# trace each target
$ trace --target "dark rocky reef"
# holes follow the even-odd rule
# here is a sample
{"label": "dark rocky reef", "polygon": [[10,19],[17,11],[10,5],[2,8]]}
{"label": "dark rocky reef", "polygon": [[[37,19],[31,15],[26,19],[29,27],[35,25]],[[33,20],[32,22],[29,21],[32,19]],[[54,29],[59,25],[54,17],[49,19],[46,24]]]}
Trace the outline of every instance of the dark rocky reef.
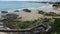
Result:
{"label": "dark rocky reef", "polygon": [[8,11],[1,11],[1,13],[8,13]]}
{"label": "dark rocky reef", "polygon": [[2,17],[6,18],[1,21],[2,22],[3,22],[5,27],[8,27],[12,29],[13,27],[14,29],[14,24],[16,24],[16,22],[15,22],[18,16],[17,14],[8,14]]}
{"label": "dark rocky reef", "polygon": [[16,14],[7,14],[3,16],[3,18],[10,19],[16,19],[18,15]]}
{"label": "dark rocky reef", "polygon": [[53,16],[57,16],[57,14],[53,12],[50,12],[46,15]]}
{"label": "dark rocky reef", "polygon": [[15,10],[14,12],[19,12],[19,10]]}
{"label": "dark rocky reef", "polygon": [[59,15],[54,12],[50,12],[48,13],[41,10],[38,10],[38,14],[40,14],[48,16],[60,16],[60,15]]}
{"label": "dark rocky reef", "polygon": [[60,7],[60,2],[55,2],[54,4],[53,2],[53,7]]}
{"label": "dark rocky reef", "polygon": [[28,9],[23,9],[23,11],[30,13],[32,11]]}
{"label": "dark rocky reef", "polygon": [[59,3],[58,5],[54,4],[53,4],[53,7],[60,7]]}
{"label": "dark rocky reef", "polygon": [[46,13],[42,11],[44,10],[38,10],[38,14],[43,14]]}

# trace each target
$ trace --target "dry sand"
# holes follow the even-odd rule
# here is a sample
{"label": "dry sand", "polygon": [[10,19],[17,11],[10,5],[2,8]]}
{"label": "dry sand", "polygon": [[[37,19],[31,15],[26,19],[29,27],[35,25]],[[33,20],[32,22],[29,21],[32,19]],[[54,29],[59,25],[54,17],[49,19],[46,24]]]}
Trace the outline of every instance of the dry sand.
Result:
{"label": "dry sand", "polygon": [[45,16],[34,12],[29,13],[25,12],[22,16],[22,19],[20,20],[26,21],[30,21],[37,20],[39,18],[43,18]]}
{"label": "dry sand", "polygon": [[0,34],[6,34],[8,33],[2,32],[0,32]]}
{"label": "dry sand", "polygon": [[[19,20],[26,21],[31,21],[35,20],[39,18],[46,18],[44,17],[52,18],[52,16],[45,16],[41,14],[40,13],[39,15],[37,10],[30,10],[33,12],[29,13],[27,12],[23,12],[21,16],[19,12],[19,15],[23,18]],[[43,11],[48,13],[49,12],[55,12],[56,14],[60,14],[60,8],[55,8],[51,7],[53,8],[43,9],[42,8]],[[40,10],[39,8],[38,10]]]}
{"label": "dry sand", "polygon": [[31,13],[23,11],[17,12],[14,13],[20,15],[18,16],[23,18],[18,20],[27,21],[31,21],[35,20],[39,18],[43,18],[45,16],[41,14],[40,13],[39,15],[37,10],[31,10]]}

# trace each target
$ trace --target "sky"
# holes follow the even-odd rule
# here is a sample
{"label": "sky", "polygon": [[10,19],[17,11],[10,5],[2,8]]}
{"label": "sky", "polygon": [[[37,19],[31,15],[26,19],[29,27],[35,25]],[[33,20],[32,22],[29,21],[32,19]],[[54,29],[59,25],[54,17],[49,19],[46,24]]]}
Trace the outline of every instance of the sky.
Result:
{"label": "sky", "polygon": [[56,1],[60,2],[60,0],[0,0],[1,1]]}
{"label": "sky", "polygon": [[1,1],[39,1],[37,0],[0,0]]}

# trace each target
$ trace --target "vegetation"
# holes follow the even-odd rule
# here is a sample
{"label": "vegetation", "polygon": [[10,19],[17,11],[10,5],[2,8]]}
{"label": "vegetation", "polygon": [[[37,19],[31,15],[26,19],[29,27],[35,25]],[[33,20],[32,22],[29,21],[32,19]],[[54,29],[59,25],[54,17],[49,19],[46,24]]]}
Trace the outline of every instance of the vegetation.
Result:
{"label": "vegetation", "polygon": [[16,14],[8,14],[2,17],[6,18],[5,19],[1,21],[5,24],[4,25],[12,29],[21,29],[30,28],[35,26],[39,24],[44,24],[44,21],[48,21],[49,19],[49,22],[54,22],[54,19],[48,18],[42,18],[32,21],[24,21],[18,20],[21,18],[16,18],[19,16]]}
{"label": "vegetation", "polygon": [[[11,24],[13,22],[11,21],[11,23],[10,22],[8,24],[6,22],[7,26],[9,26],[11,28],[13,27],[13,29],[25,29],[25,28],[31,28],[31,27],[34,27],[35,25],[37,25],[37,24],[42,24],[43,20],[37,20],[37,21],[19,21],[19,22],[16,20],[16,21],[14,21],[13,23],[14,23],[13,25]],[[8,25],[8,24],[10,24]],[[10,25],[10,26],[9,25]],[[11,27],[10,26],[11,26]]]}
{"label": "vegetation", "polygon": [[[60,30],[60,26],[59,28],[60,24],[59,21],[60,23],[60,18],[53,18],[55,19],[51,18],[42,18],[32,21],[19,21],[18,17],[17,19],[18,15],[14,14],[8,14],[3,17],[5,18],[6,16],[6,19],[2,20],[3,23],[4,21],[4,25],[12,29],[24,29],[33,27],[39,24],[44,24],[45,21],[49,21],[50,23],[54,24],[53,27],[53,32],[52,30],[51,34],[55,34],[55,33],[59,34]],[[8,17],[8,15],[9,15],[9,16]],[[12,18],[13,18],[13,19],[12,20]]]}
{"label": "vegetation", "polygon": [[59,32],[60,30],[60,26],[59,28],[60,24],[60,18],[54,18],[56,19],[54,25],[54,27],[55,31]]}
{"label": "vegetation", "polygon": [[[21,29],[30,28],[35,26],[39,24],[43,24],[46,19],[47,22],[47,19],[43,18],[38,19],[33,21],[18,21],[20,20],[16,17],[19,17],[15,14],[7,14],[4,18],[6,17],[7,18],[1,21],[4,22],[5,26],[6,26],[12,29]],[[55,20],[49,19],[50,22],[53,22]],[[8,17],[8,15],[9,15],[9,16]]]}
{"label": "vegetation", "polygon": [[51,34],[60,34],[60,18],[55,18],[55,22],[53,26],[53,30]]}

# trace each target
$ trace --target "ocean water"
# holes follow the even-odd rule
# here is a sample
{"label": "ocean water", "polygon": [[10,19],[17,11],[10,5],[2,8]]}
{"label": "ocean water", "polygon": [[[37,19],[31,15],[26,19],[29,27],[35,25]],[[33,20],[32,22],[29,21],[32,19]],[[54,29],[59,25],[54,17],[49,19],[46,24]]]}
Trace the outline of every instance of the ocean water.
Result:
{"label": "ocean water", "polygon": [[0,1],[0,11],[5,10],[11,10],[15,9],[28,8],[37,8],[41,7],[41,8],[45,6],[45,7],[50,6],[50,4],[40,3],[31,2],[21,1]]}

